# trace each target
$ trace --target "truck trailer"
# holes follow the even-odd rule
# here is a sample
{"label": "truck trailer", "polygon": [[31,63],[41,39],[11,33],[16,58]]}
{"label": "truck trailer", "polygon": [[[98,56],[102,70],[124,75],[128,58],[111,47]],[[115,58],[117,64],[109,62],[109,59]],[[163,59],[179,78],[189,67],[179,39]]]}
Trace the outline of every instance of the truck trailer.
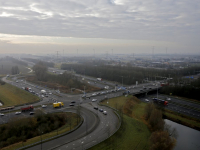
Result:
{"label": "truck trailer", "polygon": [[56,108],[65,106],[64,105],[64,103],[62,102],[56,102],[58,103],[53,103],[53,107]]}
{"label": "truck trailer", "polygon": [[33,110],[34,108],[31,104],[30,106],[24,107],[21,108],[21,110],[22,112],[29,111]]}

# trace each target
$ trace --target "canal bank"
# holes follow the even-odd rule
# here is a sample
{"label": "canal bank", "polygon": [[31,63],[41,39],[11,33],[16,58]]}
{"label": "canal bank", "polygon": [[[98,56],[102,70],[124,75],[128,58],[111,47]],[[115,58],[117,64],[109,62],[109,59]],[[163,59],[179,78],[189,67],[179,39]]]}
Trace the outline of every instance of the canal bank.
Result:
{"label": "canal bank", "polygon": [[178,133],[177,141],[176,146],[174,149],[175,150],[199,150],[200,148],[200,141],[199,143],[200,135],[200,131],[193,129],[183,125],[177,123],[169,120],[167,119],[165,119],[166,124],[170,125],[172,128],[176,128],[176,129]]}

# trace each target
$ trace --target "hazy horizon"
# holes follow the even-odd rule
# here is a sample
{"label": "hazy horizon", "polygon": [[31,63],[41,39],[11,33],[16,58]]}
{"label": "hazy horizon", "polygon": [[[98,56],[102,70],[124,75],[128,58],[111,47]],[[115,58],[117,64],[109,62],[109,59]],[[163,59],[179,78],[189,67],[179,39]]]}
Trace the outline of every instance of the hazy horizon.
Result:
{"label": "hazy horizon", "polygon": [[110,53],[122,53],[127,54],[131,53],[140,54],[144,53],[155,54],[172,54],[176,53],[181,54],[199,54],[200,41],[200,3],[196,0],[190,1],[182,0],[174,1],[172,0],[166,1],[146,0],[142,1],[137,0],[133,1],[129,0],[109,0],[105,1],[99,0],[85,0],[81,1],[69,0],[64,1],[60,0],[52,1],[42,0],[44,1],[34,0],[26,1],[20,0],[16,3],[15,1],[7,0],[0,2],[0,53],[29,53],[33,54],[40,53],[55,53],[56,51],[75,54],[78,52],[80,54],[89,54],[93,53],[97,54]]}

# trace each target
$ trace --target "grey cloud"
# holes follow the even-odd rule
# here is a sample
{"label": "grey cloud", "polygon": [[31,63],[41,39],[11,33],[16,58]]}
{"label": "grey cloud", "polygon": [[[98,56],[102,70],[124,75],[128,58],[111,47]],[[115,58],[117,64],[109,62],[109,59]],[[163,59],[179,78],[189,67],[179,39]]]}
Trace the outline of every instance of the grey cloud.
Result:
{"label": "grey cloud", "polygon": [[[124,39],[147,40],[159,40],[183,42],[189,42],[193,39],[200,39],[200,33],[199,29],[200,23],[200,5],[199,0],[194,0],[190,1],[186,0],[165,0],[161,1],[157,0],[106,0],[84,0],[80,1],[74,0],[30,0],[26,1],[22,0],[15,1],[11,0],[4,0],[0,2],[0,33],[9,34],[30,35],[49,36],[73,37],[92,38],[103,38]],[[1,15],[4,12],[14,15],[6,17]]]}

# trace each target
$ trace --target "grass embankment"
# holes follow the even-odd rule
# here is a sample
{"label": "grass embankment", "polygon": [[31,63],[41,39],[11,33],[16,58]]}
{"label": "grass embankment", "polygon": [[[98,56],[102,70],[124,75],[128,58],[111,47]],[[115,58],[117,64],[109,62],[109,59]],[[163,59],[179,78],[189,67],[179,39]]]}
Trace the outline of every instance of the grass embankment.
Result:
{"label": "grass embankment", "polygon": [[26,91],[11,85],[6,83],[5,85],[0,85],[0,99],[4,104],[4,105],[0,107],[5,107],[10,106],[17,105],[25,103],[34,102],[39,100],[40,99],[36,96]]}
{"label": "grass embankment", "polygon": [[123,122],[119,130],[112,136],[108,139],[101,143],[91,148],[91,150],[110,149],[125,150],[134,150],[132,149],[142,150],[149,149],[149,145],[148,140],[151,134],[147,126],[143,116],[144,116],[144,108],[146,104],[142,102],[141,102],[136,98],[131,97],[133,96],[125,97],[121,97],[113,98],[108,100],[107,104],[107,100],[102,102],[102,104],[108,105],[113,108],[122,109],[125,115],[123,117]]}
{"label": "grass embankment", "polygon": [[167,110],[166,109],[163,113],[164,117],[165,118],[173,121],[186,126],[193,128],[200,131],[200,120],[198,119],[193,118],[182,114],[179,114],[175,112]]}
{"label": "grass embankment", "polygon": [[72,113],[68,112],[66,112],[69,117],[71,118],[71,122],[66,123],[65,125],[59,128],[58,129],[46,134],[44,134],[40,137],[41,136],[39,136],[26,140],[26,142],[21,142],[11,145],[7,147],[5,147],[1,150],[14,150],[24,146],[26,146],[34,143],[37,142],[41,141],[41,137],[42,137],[42,140],[48,139],[55,136],[66,132],[72,130],[79,124],[81,120],[79,118],[79,122],[77,122],[77,114]]}

